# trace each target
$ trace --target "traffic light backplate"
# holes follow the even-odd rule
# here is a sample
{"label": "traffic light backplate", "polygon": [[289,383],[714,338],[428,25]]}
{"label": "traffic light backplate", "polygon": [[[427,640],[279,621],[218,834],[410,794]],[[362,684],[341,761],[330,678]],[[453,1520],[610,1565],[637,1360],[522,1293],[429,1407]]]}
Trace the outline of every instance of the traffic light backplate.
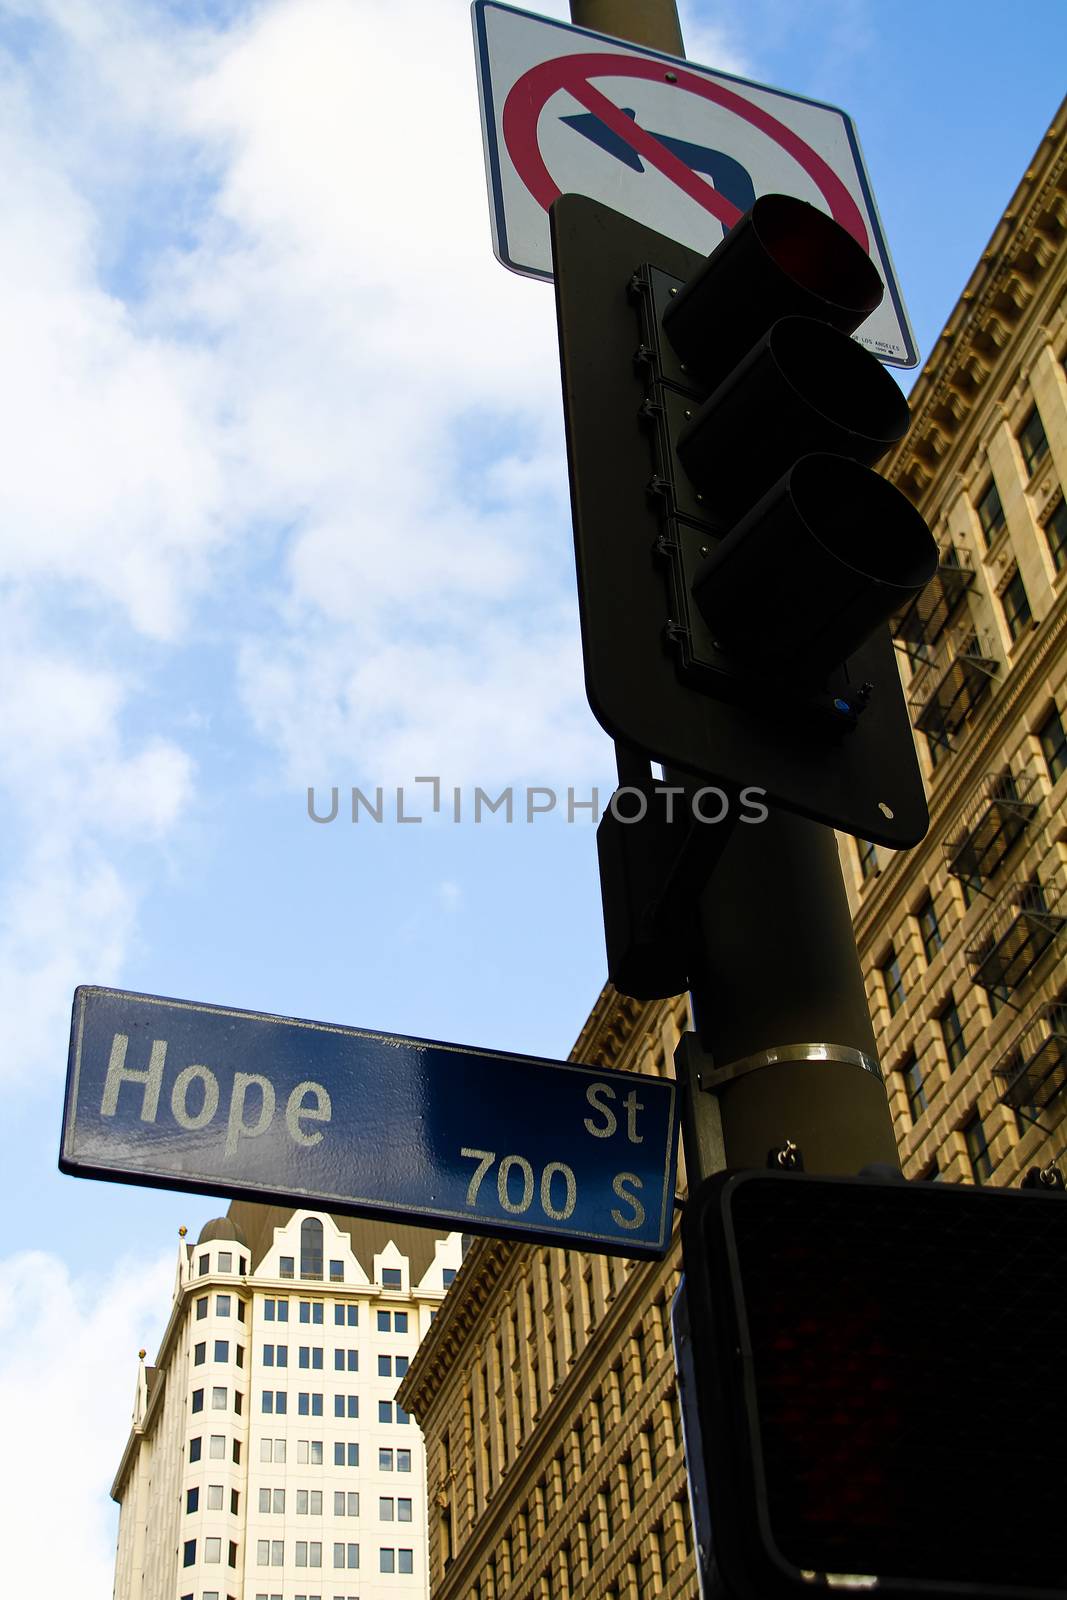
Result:
{"label": "traffic light backplate", "polygon": [[[582,195],[563,195],[552,206],[551,221],[586,685],[590,707],[608,734],[667,766],[735,788],[761,787],[772,804],[895,849],[918,843],[928,826],[925,796],[889,630],[883,624],[847,658],[818,705],[794,688],[789,670],[740,679],[693,597],[693,586],[714,539],[699,493],[679,470],[665,500],[661,464],[701,401],[686,398],[687,371],[660,333],[660,316],[672,293],[704,267],[705,257]],[[650,371],[665,376],[650,404]],[[835,722],[835,709],[860,710]],[[761,425],[772,432],[776,418],[768,415]]]}

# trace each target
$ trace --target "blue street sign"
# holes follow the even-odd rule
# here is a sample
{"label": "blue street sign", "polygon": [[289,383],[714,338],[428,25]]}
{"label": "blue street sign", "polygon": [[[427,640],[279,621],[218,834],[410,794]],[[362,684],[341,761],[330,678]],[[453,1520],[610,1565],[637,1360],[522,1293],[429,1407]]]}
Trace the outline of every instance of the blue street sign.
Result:
{"label": "blue street sign", "polygon": [[75,992],[60,1167],[75,1175],[368,1215],[639,1257],[663,1256],[670,1240],[677,1150],[675,1083],[664,1079],[96,987],[81,987]]}

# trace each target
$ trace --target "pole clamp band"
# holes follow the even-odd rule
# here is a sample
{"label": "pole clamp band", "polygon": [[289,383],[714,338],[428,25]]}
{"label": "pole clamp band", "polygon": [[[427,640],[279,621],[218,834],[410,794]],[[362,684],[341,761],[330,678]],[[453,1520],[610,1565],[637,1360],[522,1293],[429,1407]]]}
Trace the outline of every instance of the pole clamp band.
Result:
{"label": "pole clamp band", "polygon": [[877,1058],[855,1048],[827,1043],[805,1043],[773,1047],[718,1067],[701,1051],[695,1035],[687,1035],[683,1038],[692,1041],[686,1047],[701,1090],[713,1090],[726,1083],[756,1071],[780,1064],[817,1063],[839,1063],[858,1067],[883,1082],[883,1075]]}

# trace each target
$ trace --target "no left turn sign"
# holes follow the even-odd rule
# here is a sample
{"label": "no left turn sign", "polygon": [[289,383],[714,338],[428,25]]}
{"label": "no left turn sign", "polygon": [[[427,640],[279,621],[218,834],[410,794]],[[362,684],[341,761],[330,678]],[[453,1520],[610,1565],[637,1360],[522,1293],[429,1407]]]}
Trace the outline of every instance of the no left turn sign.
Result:
{"label": "no left turn sign", "polygon": [[795,194],[833,215],[868,250],[887,287],[882,304],[854,336],[888,365],[915,366],[918,358],[851,119],[838,108],[724,74],[489,0],[472,1],[494,250],[501,263],[528,276],[551,278],[548,207],[561,192],[583,193],[706,254],[761,193]]}

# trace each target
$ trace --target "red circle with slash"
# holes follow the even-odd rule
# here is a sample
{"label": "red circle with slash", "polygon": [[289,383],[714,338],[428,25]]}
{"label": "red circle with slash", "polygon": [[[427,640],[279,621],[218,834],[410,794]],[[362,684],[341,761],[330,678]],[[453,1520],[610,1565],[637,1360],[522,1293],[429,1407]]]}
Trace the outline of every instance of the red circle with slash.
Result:
{"label": "red circle with slash", "polygon": [[778,119],[724,85],[662,61],[602,53],[587,53],[554,58],[532,68],[514,83],[504,104],[502,122],[504,140],[515,169],[533,197],[546,211],[561,192],[547,168],[537,142],[538,121],[545,104],[557,91],[566,91],[634,151],[729,229],[740,219],[739,209],[592,85],[594,77],[626,77],[670,84],[714,103],[742,118],[782,147],[812,179],[825,200],[832,216],[869,252],[869,236],[857,204],[838,175],[815,150]]}

